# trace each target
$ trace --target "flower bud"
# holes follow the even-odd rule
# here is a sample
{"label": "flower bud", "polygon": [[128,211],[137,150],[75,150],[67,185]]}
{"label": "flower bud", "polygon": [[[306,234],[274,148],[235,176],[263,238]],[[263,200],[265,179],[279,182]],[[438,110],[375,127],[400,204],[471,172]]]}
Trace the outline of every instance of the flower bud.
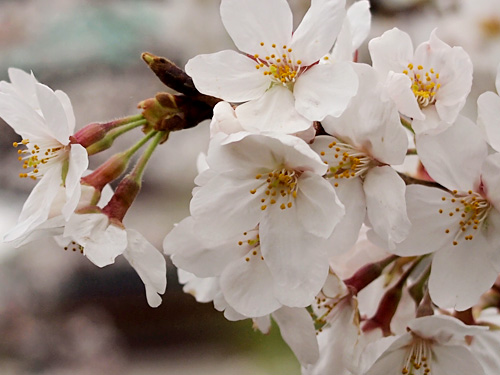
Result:
{"label": "flower bud", "polygon": [[111,182],[120,176],[126,169],[128,165],[130,158],[126,153],[119,153],[114,155],[99,167],[95,171],[81,179],[82,183],[92,186],[97,190],[100,191],[104,188],[105,185]]}

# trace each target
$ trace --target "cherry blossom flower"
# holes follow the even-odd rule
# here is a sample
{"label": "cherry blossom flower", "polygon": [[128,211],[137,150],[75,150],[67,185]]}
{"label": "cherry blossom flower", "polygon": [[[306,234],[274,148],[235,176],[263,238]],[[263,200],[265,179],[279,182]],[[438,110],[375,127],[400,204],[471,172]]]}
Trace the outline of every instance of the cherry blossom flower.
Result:
{"label": "cherry blossom flower", "polygon": [[[395,253],[404,256],[434,253],[429,283],[430,295],[434,303],[441,307],[450,307],[459,310],[467,309],[476,303],[481,295],[494,283],[500,270],[499,232],[500,218],[500,201],[498,176],[500,176],[500,154],[496,153],[488,156],[487,147],[478,129],[473,122],[461,116],[454,125],[438,135],[422,135],[417,138],[417,149],[422,162],[430,176],[450,191],[418,185],[408,186],[406,195],[408,215],[412,224],[409,236],[396,246]],[[459,147],[466,139],[466,148]]]}
{"label": "cherry blossom flower", "polygon": [[[482,331],[482,328],[475,326],[467,326],[458,320],[447,316],[426,316],[411,321],[408,325],[408,332],[396,337],[394,341],[364,374],[369,375],[425,375],[429,374],[436,375],[444,375],[452,373],[461,374],[484,374],[483,368],[468,347],[466,336],[472,336]],[[380,344],[384,345],[388,343],[381,340]]]}
{"label": "cherry blossom flower", "polygon": [[223,0],[220,5],[223,24],[242,54],[228,50],[206,55],[200,55],[190,60],[186,66],[186,71],[192,78],[199,92],[237,103],[246,102],[237,107],[236,112],[246,131],[257,132],[268,130],[291,134],[308,129],[314,121],[322,120],[326,115],[339,116],[357,90],[357,79],[349,64],[341,62],[334,64],[317,64],[319,60],[331,50],[345,17],[345,0],[315,0],[299,26],[292,35],[292,14],[285,0]]}
{"label": "cherry blossom flower", "polygon": [[[484,134],[486,141],[498,152],[500,152],[500,99],[499,95],[492,92],[485,92],[479,96],[477,103],[478,107],[478,118],[477,122]],[[500,66],[498,64],[495,84],[497,93],[500,93]]]}
{"label": "cherry blossom flower", "polygon": [[24,178],[28,177],[39,181],[31,193],[24,205],[17,224],[5,237],[4,241],[14,241],[47,220],[53,202],[61,192],[59,188],[63,185],[66,201],[61,211],[66,221],[79,203],[81,191],[80,179],[89,164],[86,150],[80,144],[70,144],[70,137],[74,130],[75,120],[70,100],[64,92],[58,90],[54,92],[48,87],[38,82],[35,77],[20,70],[11,68],[8,73],[12,83],[0,81],[0,115],[23,139],[19,142],[14,142],[15,147],[26,147],[18,150],[19,159],[23,164],[24,172],[19,175]]}
{"label": "cherry blossom flower", "polygon": [[258,248],[246,249],[234,253],[241,263],[235,275],[243,275],[241,267],[251,266],[243,256],[248,251],[259,254],[256,259],[265,258],[260,270],[265,273],[268,267],[273,283],[269,286],[282,304],[292,307],[308,306],[323,284],[328,272],[327,256],[324,247],[324,240],[329,237],[344,212],[331,185],[321,177],[327,169],[316,153],[301,139],[290,136],[282,136],[278,139],[261,135],[248,135],[241,140],[221,144],[217,138],[212,138],[207,159],[210,169],[200,174],[195,182],[203,185],[194,190],[191,205],[191,213],[193,220],[193,232],[200,236],[206,249],[234,240],[233,246],[243,239],[244,234],[258,228],[258,233],[247,240],[258,239]]}
{"label": "cherry blossom flower", "polygon": [[386,80],[388,94],[397,105],[399,111],[404,115],[413,118],[412,127],[416,133],[436,133],[444,130],[454,122],[464,105],[472,84],[472,64],[468,55],[461,47],[451,47],[437,38],[436,31],[432,32],[429,41],[419,45],[414,52],[410,36],[399,29],[395,28],[386,32],[380,37],[372,39],[369,44],[369,48],[375,70]]}
{"label": "cherry blossom flower", "polygon": [[356,241],[361,225],[367,216],[371,226],[388,247],[394,248],[394,244],[402,241],[408,233],[410,224],[406,215],[405,192],[405,184],[389,164],[402,164],[406,154],[408,142],[406,132],[400,124],[398,114],[392,102],[381,100],[379,91],[380,87],[375,72],[367,65],[357,64],[355,68],[360,78],[360,89],[343,114],[339,118],[327,117],[322,123],[323,127],[331,136],[318,136],[311,147],[320,154],[322,159],[328,166],[327,177],[335,188],[346,209],[346,215],[336,228],[331,240],[338,254],[349,250]]}

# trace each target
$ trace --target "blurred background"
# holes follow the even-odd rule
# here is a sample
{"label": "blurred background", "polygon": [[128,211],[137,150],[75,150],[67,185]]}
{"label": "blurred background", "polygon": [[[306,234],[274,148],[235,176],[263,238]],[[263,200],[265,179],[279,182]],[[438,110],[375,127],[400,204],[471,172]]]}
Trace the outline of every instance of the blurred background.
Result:
{"label": "blurred background", "polygon": [[[183,293],[174,268],[169,267],[167,292],[160,307],[152,310],[146,302],[143,284],[132,268],[120,258],[114,266],[99,269],[79,254],[65,252],[51,241],[40,242],[16,250],[0,242],[0,374],[123,374],[191,374],[292,375],[300,373],[299,365],[280,337],[276,327],[266,336],[253,331],[250,321],[234,323],[228,321],[209,304],[196,303],[193,297]],[[220,22],[218,0],[0,0],[0,80],[8,80],[7,67],[15,67],[34,72],[39,81],[66,92],[72,101],[77,120],[77,129],[91,122],[104,121],[138,113],[137,103],[166,89],[140,59],[140,53],[146,51],[171,59],[181,67],[194,55],[235,48]],[[475,120],[476,96],[487,90],[494,90],[495,69],[500,61],[500,0],[378,0],[372,2],[373,17],[371,37],[378,36],[395,26],[411,34],[415,46],[428,39],[430,32],[438,26],[438,35],[449,44],[463,46],[470,55],[475,67],[473,91],[464,112]],[[169,141],[156,151],[148,168],[142,191],[125,220],[126,225],[139,231],[160,250],[163,239],[175,223],[187,216],[198,152],[206,150],[208,142],[208,123],[202,123],[196,128],[172,134]],[[19,164],[11,143],[19,138],[0,118],[0,235],[14,226],[26,198],[34,185],[31,180],[19,179]],[[115,151],[132,143],[140,132],[133,132],[119,140],[110,151],[91,158],[91,168],[95,168]],[[310,0],[290,0],[297,25],[310,4]],[[369,62],[366,44],[360,51],[360,61]]]}

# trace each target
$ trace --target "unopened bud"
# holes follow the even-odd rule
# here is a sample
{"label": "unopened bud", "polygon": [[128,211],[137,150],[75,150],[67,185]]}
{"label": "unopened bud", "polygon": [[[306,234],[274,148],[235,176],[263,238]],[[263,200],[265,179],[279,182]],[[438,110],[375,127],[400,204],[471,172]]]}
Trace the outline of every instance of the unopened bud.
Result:
{"label": "unopened bud", "polygon": [[114,155],[103,164],[90,174],[86,176],[81,179],[82,183],[92,186],[99,191],[102,191],[105,185],[113,181],[121,175],[126,169],[128,165],[130,158],[126,153],[119,153]]}

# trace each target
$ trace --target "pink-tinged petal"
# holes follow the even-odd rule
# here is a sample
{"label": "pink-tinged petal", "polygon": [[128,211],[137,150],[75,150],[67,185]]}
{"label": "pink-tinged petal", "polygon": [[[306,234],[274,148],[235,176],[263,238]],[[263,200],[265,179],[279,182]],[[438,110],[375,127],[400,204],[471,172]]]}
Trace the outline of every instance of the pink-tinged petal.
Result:
{"label": "pink-tinged petal", "polygon": [[249,317],[259,317],[270,313],[282,306],[274,294],[273,283],[273,278],[265,262],[261,259],[260,252],[258,250],[255,256],[252,252],[228,265],[220,277],[220,286],[226,300],[237,312]]}
{"label": "pink-tinged petal", "polygon": [[211,54],[199,55],[189,60],[185,67],[186,71],[192,78],[197,89],[204,94],[214,96],[230,102],[242,102],[256,99],[262,96],[268,88],[270,84],[270,79],[264,75],[262,69],[256,69],[257,63],[246,56],[231,50],[226,50]]}
{"label": "pink-tinged petal", "polygon": [[500,153],[496,153],[488,156],[485,160],[482,167],[481,176],[481,181],[483,184],[483,190],[486,196],[488,201],[498,210],[500,210]]}
{"label": "pink-tinged petal", "polygon": [[337,117],[340,116],[358,90],[358,79],[356,74],[349,63],[340,61],[332,64],[319,64],[312,67],[300,76],[294,86],[295,106],[296,110],[303,116],[312,121],[321,121],[328,115]]}
{"label": "pink-tinged petal", "polygon": [[387,78],[384,87],[386,93],[394,102],[400,112],[404,115],[414,119],[415,120],[425,120],[425,116],[420,108],[413,92],[411,89],[411,80],[407,75],[397,72],[392,72],[392,71],[387,74]]}
{"label": "pink-tinged petal", "polygon": [[272,326],[271,317],[271,315],[266,315],[261,317],[255,318],[253,320],[253,326],[254,330],[258,329],[261,333],[265,334],[269,334]]}
{"label": "pink-tinged petal", "polygon": [[36,92],[40,104],[40,108],[46,123],[46,127],[52,136],[54,138],[62,144],[66,146],[69,142],[69,137],[71,134],[69,127],[69,123],[65,109],[59,99],[50,88],[42,84],[38,83],[36,86]]}
{"label": "pink-tinged petal", "polygon": [[325,240],[311,235],[303,228],[296,209],[292,207],[281,211],[278,206],[273,209],[266,210],[266,215],[262,218],[259,228],[262,255],[270,270],[274,280],[274,293],[282,304],[291,307],[304,307],[310,304],[325,282],[329,268],[326,255]]}
{"label": "pink-tinged petal", "polygon": [[202,277],[219,276],[228,264],[241,258],[248,252],[248,244],[239,245],[239,241],[244,241],[243,234],[241,234],[236,238],[232,238],[220,244],[210,247],[195,233],[193,217],[187,217],[174,227],[170,233],[165,238],[163,244],[165,253],[171,255],[171,260],[177,267],[193,273],[198,277]]}
{"label": "pink-tinged petal", "polygon": [[292,350],[299,361],[303,365],[313,364],[319,359],[319,350],[314,325],[310,315],[305,308],[292,308],[284,306],[272,314],[273,318],[279,326],[282,338]]}
{"label": "pink-tinged petal", "polygon": [[483,236],[479,234],[469,241],[460,238],[456,246],[450,244],[434,254],[429,282],[429,290],[431,298],[436,305],[443,308],[454,308],[460,311],[467,309],[477,303],[480,296],[492,286],[498,275],[491,262],[487,249],[489,245]]}
{"label": "pink-tinged petal", "polygon": [[262,214],[260,199],[257,194],[251,194],[250,191],[255,188],[256,182],[255,176],[233,176],[219,175],[213,178],[205,185],[197,190],[191,201],[190,206],[191,213],[195,221],[195,231],[208,240],[214,243],[222,241],[244,232],[250,228],[254,228],[258,223]]}
{"label": "pink-tinged petal", "polygon": [[332,234],[333,230],[343,217],[345,212],[343,204],[339,200],[331,184],[321,177],[310,172],[306,172],[299,177],[298,186],[298,193],[295,202],[297,213],[303,228],[309,233],[317,237],[327,238]]}
{"label": "pink-tinged petal", "polygon": [[38,101],[36,95],[36,91],[35,87],[38,82],[32,73],[30,74],[16,68],[9,68],[8,70],[9,78],[12,84],[11,86],[17,94],[33,108],[39,108]]}
{"label": "pink-tinged petal", "polygon": [[484,375],[484,371],[482,366],[467,347],[455,345],[439,346],[437,345],[433,347],[433,357],[435,358],[432,362],[432,373],[437,375],[456,374],[471,374]]}
{"label": "pink-tinged petal", "polygon": [[33,139],[41,139],[52,138],[52,135],[48,133],[44,120],[37,112],[25,102],[14,96],[2,93],[0,93],[0,117],[11,126],[13,130],[24,138]]}
{"label": "pink-tinged petal", "polygon": [[203,278],[199,278],[192,274],[188,272],[181,269],[177,269],[179,283],[184,284],[183,291],[186,293],[190,294],[195,298],[197,302],[204,303],[209,302],[214,300],[217,294],[220,294],[219,281],[218,277]]}
{"label": "pink-tinged petal", "polygon": [[451,202],[452,195],[442,190],[419,185],[411,185],[406,187],[407,214],[411,224],[410,232],[407,238],[403,241],[397,244],[394,253],[403,256],[408,256],[421,255],[434,252],[446,246],[451,246],[457,233],[460,229],[458,222],[460,220],[454,215],[450,217],[449,213],[454,212],[456,205]]}
{"label": "pink-tinged petal", "polygon": [[396,243],[400,243],[408,236],[411,224],[408,218],[406,210],[405,194],[406,186],[395,170],[388,166],[372,168],[366,175],[363,186],[366,198],[367,210],[368,218],[375,232],[388,244],[389,250],[394,250]]}
{"label": "pink-tinged petal", "polygon": [[273,132],[287,134],[293,134],[308,129],[312,124],[312,120],[309,120],[300,114],[295,108],[295,101],[294,94],[287,88],[280,85],[276,85],[271,88],[263,95],[258,99],[239,105],[236,109],[236,114],[243,128],[249,132],[258,133]]}
{"label": "pink-tinged petal", "polygon": [[500,97],[492,92],[486,92],[479,96],[477,103],[478,107],[478,118],[477,122],[479,126],[483,131],[487,141],[497,152],[500,152],[500,122],[497,120],[500,119]]}
{"label": "pink-tinged petal", "polygon": [[68,220],[70,216],[76,208],[80,200],[81,190],[80,180],[84,173],[88,167],[88,154],[84,147],[78,144],[72,144],[69,154],[69,165],[66,177],[65,184],[66,203],[62,209],[62,213],[66,220]]}
{"label": "pink-tinged petal", "polygon": [[[482,164],[487,155],[487,145],[484,141],[477,127],[472,121],[463,116],[459,116],[455,124],[446,130],[436,135],[421,135],[416,137],[416,144],[419,156],[429,175],[436,181],[451,190],[455,189],[461,191],[476,190],[479,183]],[[464,145],[464,147],[457,147],[457,145]]]}
{"label": "pink-tinged petal", "polygon": [[75,125],[76,121],[72,105],[70,99],[66,93],[60,90],[56,90],[55,93],[56,96],[59,100],[64,109],[67,118],[67,122],[69,133],[72,134],[74,133]]}
{"label": "pink-tinged petal", "polygon": [[346,14],[345,7],[345,0],[312,0],[310,7],[300,24],[293,34],[291,45],[294,56],[300,59],[305,66],[313,64],[330,51],[341,28]]}
{"label": "pink-tinged petal", "polygon": [[127,239],[128,243],[123,255],[138,274],[145,286],[147,300],[150,307],[157,307],[161,304],[162,300],[159,295],[165,292],[167,282],[166,275],[166,264],[164,256],[137,231],[128,229],[127,232]]}
{"label": "pink-tinged petal", "polygon": [[[288,45],[292,35],[292,13],[286,0],[222,0],[220,10],[222,21],[225,27],[238,49],[248,54],[253,55],[257,53],[263,55],[272,53],[272,48],[271,46],[274,42],[279,48],[284,45]],[[264,42],[264,46],[260,45]]]}
{"label": "pink-tinged petal", "polygon": [[328,241],[329,242],[328,251],[329,257],[339,255],[349,251],[357,241],[360,229],[366,215],[366,203],[361,178],[359,178],[344,180],[333,180],[339,184],[335,189],[341,203],[345,206],[345,214],[341,221],[336,225],[332,234]]}
{"label": "pink-tinged petal", "polygon": [[413,45],[411,39],[408,34],[396,28],[387,31],[380,37],[372,39],[369,43],[369,49],[372,60],[372,64],[376,71],[384,77],[391,71],[398,73],[401,73],[411,61],[413,57]]}

